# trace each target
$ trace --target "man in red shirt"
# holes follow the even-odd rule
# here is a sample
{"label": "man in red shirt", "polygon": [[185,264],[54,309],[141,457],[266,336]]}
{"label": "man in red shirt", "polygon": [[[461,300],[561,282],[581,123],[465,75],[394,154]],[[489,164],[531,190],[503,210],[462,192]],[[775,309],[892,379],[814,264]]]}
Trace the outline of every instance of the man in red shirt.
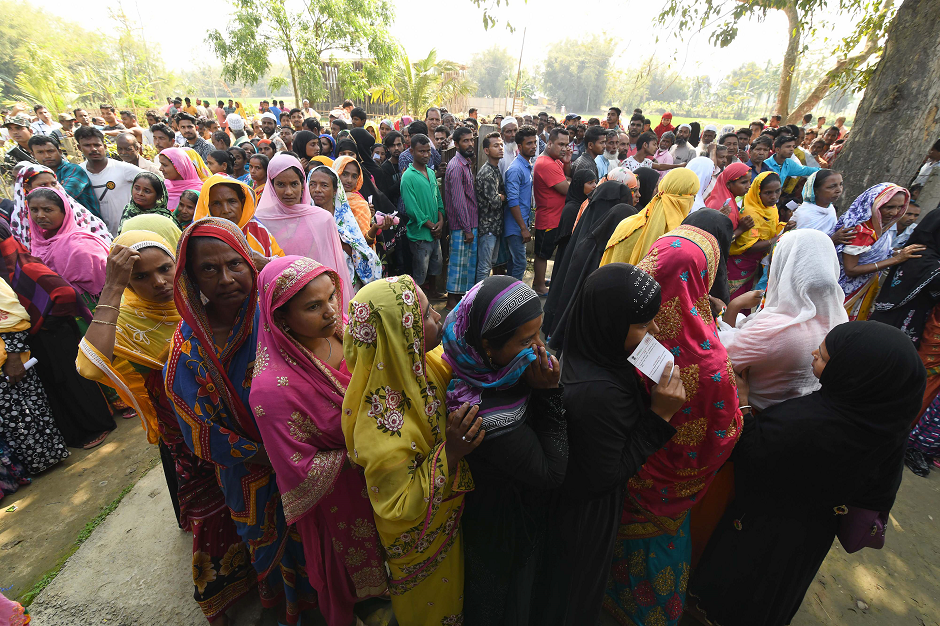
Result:
{"label": "man in red shirt", "polygon": [[565,171],[566,164],[563,158],[567,149],[569,138],[567,128],[557,127],[551,131],[545,150],[535,163],[533,173],[533,184],[536,208],[535,227],[535,244],[534,275],[533,288],[540,296],[549,293],[545,282],[547,263],[554,252],[557,242],[558,228],[569,184]]}

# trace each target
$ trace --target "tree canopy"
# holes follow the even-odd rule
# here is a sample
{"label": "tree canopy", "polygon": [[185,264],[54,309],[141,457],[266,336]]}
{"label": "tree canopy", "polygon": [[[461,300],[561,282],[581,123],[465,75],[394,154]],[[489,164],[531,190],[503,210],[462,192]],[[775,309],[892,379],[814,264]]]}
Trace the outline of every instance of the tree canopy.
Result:
{"label": "tree canopy", "polygon": [[490,48],[473,56],[469,64],[471,80],[477,85],[475,95],[481,97],[505,97],[507,93],[506,88],[506,81],[515,78],[514,67],[514,59],[504,46],[495,45]]}
{"label": "tree canopy", "polygon": [[417,115],[422,116],[427,108],[439,105],[455,97],[471,95],[475,88],[472,82],[460,76],[461,67],[457,64],[443,59],[438,59],[436,49],[432,49],[426,57],[412,63],[407,54],[403,54],[396,62],[387,81],[383,86],[373,87],[369,92],[373,100],[385,102],[398,106],[403,114]]}
{"label": "tree canopy", "polygon": [[543,79],[546,94],[555,101],[559,107],[565,105],[569,110],[586,111],[598,108],[606,98],[609,76],[610,60],[615,51],[616,43],[614,39],[603,35],[594,35],[580,40],[566,39],[552,46],[545,60]]}

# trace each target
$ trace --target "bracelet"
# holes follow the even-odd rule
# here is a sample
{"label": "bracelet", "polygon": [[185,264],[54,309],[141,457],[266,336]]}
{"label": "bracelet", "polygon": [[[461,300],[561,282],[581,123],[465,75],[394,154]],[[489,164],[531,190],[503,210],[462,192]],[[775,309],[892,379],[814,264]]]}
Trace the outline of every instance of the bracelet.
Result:
{"label": "bracelet", "polygon": [[105,325],[116,326],[118,325],[114,322],[110,322],[102,320],[96,319],[94,319],[90,322]]}
{"label": "bracelet", "polygon": [[742,405],[744,406],[739,406],[739,411],[740,409],[743,413],[743,409],[752,409],[752,406],[750,405]]}
{"label": "bracelet", "polygon": [[878,262],[876,262],[874,263],[875,267],[875,271],[879,271],[879,267]]}
{"label": "bracelet", "polygon": [[111,309],[115,311],[120,312],[120,308],[109,305],[103,304],[98,304],[97,303],[96,308],[106,308]]}

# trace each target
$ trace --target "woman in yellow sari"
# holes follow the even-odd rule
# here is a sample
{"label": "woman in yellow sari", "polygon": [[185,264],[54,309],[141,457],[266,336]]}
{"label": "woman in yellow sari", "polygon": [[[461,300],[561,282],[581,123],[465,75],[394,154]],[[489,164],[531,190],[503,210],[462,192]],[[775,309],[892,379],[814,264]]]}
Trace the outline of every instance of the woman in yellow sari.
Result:
{"label": "woman in yellow sari", "polygon": [[464,567],[459,522],[464,504],[464,494],[474,488],[464,456],[482,441],[481,421],[467,404],[448,416],[445,430],[445,392],[452,373],[441,357],[442,320],[409,275],[374,281],[363,287],[350,303],[350,321],[344,340],[344,353],[351,376],[343,404],[342,423],[350,461],[363,467],[380,539],[386,551],[394,613],[401,625],[456,625],[462,623]]}
{"label": "woman in yellow sari", "polygon": [[194,166],[196,170],[198,177],[204,182],[214,174],[212,172],[208,167],[200,155],[193,148],[184,147],[183,149]]}
{"label": "woman in yellow sari", "polygon": [[693,171],[683,168],[670,170],[659,184],[658,193],[640,212],[625,219],[618,225],[608,242],[600,263],[601,266],[616,262],[621,262],[636,265],[647,253],[658,238],[678,227],[688,214],[700,187],[698,176]]}
{"label": "woman in yellow sari", "polygon": [[732,299],[754,289],[761,276],[760,271],[762,258],[769,253],[785,225],[780,223],[776,204],[781,194],[781,179],[776,173],[767,171],[762,173],[755,178],[744,198],[740,218],[751,217],[754,224],[752,228],[741,233],[732,243],[727,264],[729,285]]}
{"label": "woman in yellow sari", "polygon": [[214,465],[196,457],[186,445],[164,387],[162,371],[168,355],[170,341],[180,319],[173,298],[176,245],[181,233],[176,229],[170,242],[152,230],[131,230],[116,238],[108,258],[107,277],[94,319],[80,345],[76,365],[82,376],[112,388],[140,415],[149,443],[159,443],[164,469],[180,528],[193,531],[193,563],[194,597],[208,620],[224,625],[229,623],[223,612],[253,588],[247,551],[232,521],[216,479]]}
{"label": "woman in yellow sari", "polygon": [[254,193],[248,185],[224,174],[215,174],[206,180],[202,188],[193,218],[194,222],[209,216],[223,218],[235,223],[244,234],[252,250],[266,257],[281,257],[285,255],[275,238],[264,225],[254,219],[256,204]]}

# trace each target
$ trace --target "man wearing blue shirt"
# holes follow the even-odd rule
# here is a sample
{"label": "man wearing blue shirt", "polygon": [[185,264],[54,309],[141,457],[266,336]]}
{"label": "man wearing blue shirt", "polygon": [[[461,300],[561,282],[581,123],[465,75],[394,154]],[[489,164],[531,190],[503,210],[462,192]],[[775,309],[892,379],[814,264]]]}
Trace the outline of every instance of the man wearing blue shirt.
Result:
{"label": "man wearing blue shirt", "polygon": [[504,214],[504,231],[510,256],[507,271],[510,276],[522,280],[526,267],[525,244],[532,240],[528,225],[530,216],[532,195],[532,179],[533,167],[530,161],[536,154],[538,143],[536,128],[526,124],[516,132],[515,138],[518,154],[506,171],[505,177],[507,200],[507,207]]}
{"label": "man wearing blue shirt", "polygon": [[807,177],[820,169],[819,167],[804,166],[797,160],[793,158],[797,140],[791,135],[782,134],[774,141],[775,152],[773,156],[763,162],[770,170],[778,174],[784,186],[788,177]]}

